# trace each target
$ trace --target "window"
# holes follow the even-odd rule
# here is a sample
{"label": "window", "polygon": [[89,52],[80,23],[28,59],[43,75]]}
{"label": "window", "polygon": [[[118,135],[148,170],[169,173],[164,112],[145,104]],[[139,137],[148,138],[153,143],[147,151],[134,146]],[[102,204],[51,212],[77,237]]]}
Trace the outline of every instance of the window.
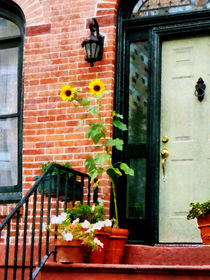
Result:
{"label": "window", "polygon": [[24,23],[24,18],[22,13],[18,7],[13,3],[7,4],[3,1],[0,2],[3,7],[0,12],[0,203],[19,201],[21,197],[21,192],[22,162],[21,158],[22,128],[22,87],[23,45]]}
{"label": "window", "polygon": [[206,9],[210,8],[210,4],[209,0],[169,0],[171,1],[165,0],[139,0],[135,6],[132,12],[132,17],[138,17],[149,16],[160,15],[178,13],[187,12],[195,10],[199,10]]}

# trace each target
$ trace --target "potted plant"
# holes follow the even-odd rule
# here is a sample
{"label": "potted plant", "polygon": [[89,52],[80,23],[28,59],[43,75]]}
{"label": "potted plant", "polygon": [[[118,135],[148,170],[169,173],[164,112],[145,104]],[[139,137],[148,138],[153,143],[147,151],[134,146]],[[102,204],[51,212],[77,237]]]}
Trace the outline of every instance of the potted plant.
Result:
{"label": "potted plant", "polygon": [[109,242],[110,231],[112,223],[109,219],[105,219],[105,209],[104,205],[97,204],[97,205],[93,204],[90,206],[86,204],[82,204],[78,201],[74,203],[76,205],[72,208],[67,210],[68,217],[72,220],[77,220],[77,219],[81,222],[87,221],[91,224],[92,224],[94,229],[95,229],[94,233],[95,235],[102,244],[103,242],[103,248],[100,247],[96,250],[92,250],[90,247],[87,251],[87,256],[86,261],[89,263],[104,263],[105,257],[105,252],[108,246]]}
{"label": "potted plant", "polygon": [[[115,215],[114,231],[110,238],[110,247],[108,251],[110,254],[106,260],[110,263],[119,263],[121,262],[126,239],[128,238],[128,230],[119,229],[119,224],[116,193],[116,182],[123,173],[134,176],[134,172],[125,162],[119,162],[115,164],[112,163],[112,147],[114,147],[118,150],[123,150],[123,140],[119,138],[111,138],[107,130],[106,124],[102,116],[103,101],[102,99],[105,93],[105,87],[102,81],[98,79],[89,82],[89,89],[92,96],[85,98],[78,98],[78,92],[71,85],[65,85],[61,88],[60,95],[61,99],[70,102],[74,102],[76,110],[80,105],[87,108],[86,112],[78,125],[81,126],[88,117],[92,120],[88,123],[88,128],[86,132],[88,139],[92,140],[95,147],[99,152],[93,156],[86,159],[85,165],[91,178],[91,183],[97,178],[96,188],[103,173],[105,173],[110,177],[114,203]],[[127,129],[126,125],[122,122],[123,116],[112,110],[112,125],[122,131],[128,130]],[[118,238],[118,245],[114,246],[111,241],[113,236],[113,239]],[[115,249],[118,249],[119,257],[116,259],[111,260],[113,255],[114,259],[117,255]],[[122,243],[122,249],[119,250],[120,246],[119,243]]]}
{"label": "potted plant", "polygon": [[[97,251],[101,252],[104,247],[104,243],[97,237],[97,232],[108,225],[108,220],[99,221],[98,219],[105,217],[103,211],[104,211],[103,207],[98,207],[86,205],[83,208],[83,204],[77,203],[74,207],[62,213],[58,216],[52,216],[50,225],[46,226],[48,230],[58,236],[58,239],[56,240],[57,258],[58,261],[63,263],[84,262],[87,255],[91,252]],[[90,219],[94,223],[90,223],[86,218]]]}
{"label": "potted plant", "polygon": [[[43,188],[44,194],[48,196],[50,189],[50,181],[51,183],[51,195],[52,197],[56,197],[57,185],[58,178],[58,173],[60,173],[59,195],[58,193],[59,199],[63,199],[65,195],[66,181],[66,176],[67,172],[63,170],[59,170],[57,167],[53,166],[52,171],[51,173],[46,175],[43,182]],[[67,178],[67,198],[68,200],[72,200],[73,196],[73,192],[75,192],[74,197],[75,200],[80,200],[83,194],[82,192],[83,192],[81,183],[76,180],[76,175],[75,177],[72,173],[68,173]],[[71,166],[68,162],[64,163],[57,163],[53,161],[49,161],[47,162],[42,164],[41,172],[44,173],[47,168],[54,163],[58,164],[65,167],[71,168]],[[42,184],[39,184],[38,189],[41,194],[42,191]],[[38,176],[35,176],[36,180],[40,178],[39,174]]]}
{"label": "potted plant", "polygon": [[190,209],[188,213],[187,218],[188,220],[191,219],[197,218],[198,228],[200,229],[201,235],[202,240],[204,245],[210,245],[210,200],[207,201],[202,203],[197,202],[193,203],[190,203]]}

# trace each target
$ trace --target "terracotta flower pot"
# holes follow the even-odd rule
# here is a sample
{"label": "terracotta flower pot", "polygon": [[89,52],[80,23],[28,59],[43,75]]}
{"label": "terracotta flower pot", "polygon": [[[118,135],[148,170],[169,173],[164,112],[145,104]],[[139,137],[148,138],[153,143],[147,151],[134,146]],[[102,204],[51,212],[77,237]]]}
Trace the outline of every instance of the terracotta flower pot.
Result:
{"label": "terracotta flower pot", "polygon": [[61,240],[57,240],[56,242],[57,256],[57,261],[61,263],[83,263],[85,259],[86,253],[86,247],[82,245],[81,241],[79,240],[65,241]]}
{"label": "terracotta flower pot", "polygon": [[210,214],[207,215],[202,217],[201,217],[197,219],[198,227],[200,229],[201,235],[202,240],[204,245],[210,245]]}
{"label": "terracotta flower pot", "polygon": [[105,262],[103,263],[110,264],[121,264],[122,262],[124,251],[125,246],[127,238],[128,238],[129,232],[127,229],[116,228],[112,228],[111,234],[110,235],[108,248],[107,248],[105,256]]}
{"label": "terracotta flower pot", "polygon": [[105,255],[105,253],[108,247],[109,242],[109,238],[111,229],[108,231],[104,229],[102,229],[97,231],[96,232],[95,237],[97,237],[103,244],[104,245],[103,248],[99,247],[99,249],[90,251],[90,250],[88,251],[87,258],[87,263],[100,263],[100,264],[104,263]]}

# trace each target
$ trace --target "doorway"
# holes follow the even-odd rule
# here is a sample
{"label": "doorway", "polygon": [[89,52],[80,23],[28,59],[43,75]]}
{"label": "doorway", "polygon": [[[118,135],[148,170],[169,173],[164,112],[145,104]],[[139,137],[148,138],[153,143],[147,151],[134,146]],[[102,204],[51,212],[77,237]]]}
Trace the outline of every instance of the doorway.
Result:
{"label": "doorway", "polygon": [[[193,21],[191,13],[152,17],[133,19],[127,18],[120,22],[118,30],[118,38],[121,43],[117,55],[116,91],[115,98],[115,110],[123,114],[128,126],[128,133],[123,133],[124,148],[122,153],[114,151],[114,161],[127,161],[130,166],[135,169],[135,176],[124,178],[118,185],[118,195],[120,218],[120,226],[129,228],[130,232],[129,240],[133,243],[153,244],[160,243],[197,243],[201,242],[195,221],[187,221],[186,216],[191,201],[201,201],[209,199],[210,193],[210,146],[210,118],[209,113],[210,103],[210,63],[209,56],[210,40],[209,36],[210,26],[209,11],[193,12]],[[195,94],[195,87],[200,77],[206,85],[204,100],[199,101]],[[168,158],[163,160],[160,152],[165,148],[168,152]],[[166,143],[163,137],[167,138]]]}

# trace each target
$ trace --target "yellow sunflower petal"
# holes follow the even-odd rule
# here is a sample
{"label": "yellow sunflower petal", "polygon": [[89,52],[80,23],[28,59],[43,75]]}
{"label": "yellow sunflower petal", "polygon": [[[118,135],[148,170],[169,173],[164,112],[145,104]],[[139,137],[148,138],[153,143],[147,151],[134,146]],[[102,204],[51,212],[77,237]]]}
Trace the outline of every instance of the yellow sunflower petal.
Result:
{"label": "yellow sunflower petal", "polygon": [[60,93],[60,98],[65,101],[71,101],[75,99],[76,95],[76,90],[72,87],[69,85],[65,85],[61,88]]}
{"label": "yellow sunflower petal", "polygon": [[89,86],[88,87],[91,93],[91,95],[98,96],[99,96],[104,92],[105,88],[104,83],[98,79],[94,80],[89,82]]}

